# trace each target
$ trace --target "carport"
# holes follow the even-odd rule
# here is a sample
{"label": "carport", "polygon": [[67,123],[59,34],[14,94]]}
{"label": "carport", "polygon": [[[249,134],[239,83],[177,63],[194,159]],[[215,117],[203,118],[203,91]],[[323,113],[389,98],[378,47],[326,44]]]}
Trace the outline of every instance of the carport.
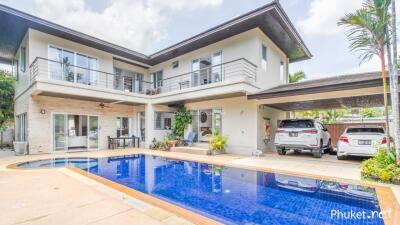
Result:
{"label": "carport", "polygon": [[[373,72],[369,73],[361,73],[344,75],[289,84],[280,85],[254,94],[248,95],[248,99],[256,100],[259,104],[283,111],[289,112],[293,111],[312,110],[330,109],[351,108],[378,107],[383,106],[382,81],[380,72]],[[333,145],[335,145],[339,135],[343,132],[343,125],[340,131],[335,128],[335,134],[332,138]]]}
{"label": "carport", "polygon": [[382,81],[379,71],[378,72],[364,73],[336,76],[332,77],[301,82],[290,84],[280,85],[254,94],[248,95],[248,99],[257,100],[259,104],[285,111],[294,111],[318,109],[349,108],[376,107],[383,106]]}

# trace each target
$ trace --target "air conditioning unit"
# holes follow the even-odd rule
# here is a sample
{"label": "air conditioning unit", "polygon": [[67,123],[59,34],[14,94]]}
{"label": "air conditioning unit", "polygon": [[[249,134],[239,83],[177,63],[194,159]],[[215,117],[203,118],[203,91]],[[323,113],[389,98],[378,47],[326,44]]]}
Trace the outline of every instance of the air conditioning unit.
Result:
{"label": "air conditioning unit", "polygon": [[27,154],[27,151],[28,143],[24,141],[16,141],[12,144],[14,145],[14,150],[16,155],[23,155]]}

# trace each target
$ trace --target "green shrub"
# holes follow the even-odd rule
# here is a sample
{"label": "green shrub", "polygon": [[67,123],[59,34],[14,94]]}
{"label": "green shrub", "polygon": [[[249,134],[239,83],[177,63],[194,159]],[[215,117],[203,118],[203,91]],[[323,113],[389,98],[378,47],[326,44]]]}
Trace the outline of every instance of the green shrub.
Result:
{"label": "green shrub", "polygon": [[380,147],[375,155],[371,158],[365,161],[361,164],[362,172],[362,178],[372,179],[388,183],[400,183],[400,167],[396,164],[396,160],[395,153],[394,149],[387,150],[385,147]]}
{"label": "green shrub", "polygon": [[172,126],[173,133],[178,137],[183,138],[185,129],[186,129],[189,124],[191,124],[192,120],[192,114],[191,116],[190,111],[187,110],[186,107],[180,107],[175,114],[175,115]]}
{"label": "green shrub", "polygon": [[223,136],[219,134],[217,134],[213,136],[210,142],[211,148],[213,150],[214,150],[218,151],[222,153],[225,152],[225,149],[227,145],[227,137]]}

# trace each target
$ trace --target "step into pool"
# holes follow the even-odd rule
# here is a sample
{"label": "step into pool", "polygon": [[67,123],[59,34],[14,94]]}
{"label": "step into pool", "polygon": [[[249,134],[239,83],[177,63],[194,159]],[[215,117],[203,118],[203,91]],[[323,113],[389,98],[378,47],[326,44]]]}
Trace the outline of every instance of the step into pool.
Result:
{"label": "step into pool", "polygon": [[[383,219],[378,216],[381,211],[375,189],[358,185],[339,182],[334,182],[276,173],[271,173],[228,167],[190,161],[179,160],[139,154],[114,157],[98,158],[59,158],[21,163],[17,167],[28,168],[36,168],[70,166],[74,166],[96,175],[192,211],[225,224],[350,224],[384,224]],[[360,217],[353,217],[359,212],[364,215]]]}

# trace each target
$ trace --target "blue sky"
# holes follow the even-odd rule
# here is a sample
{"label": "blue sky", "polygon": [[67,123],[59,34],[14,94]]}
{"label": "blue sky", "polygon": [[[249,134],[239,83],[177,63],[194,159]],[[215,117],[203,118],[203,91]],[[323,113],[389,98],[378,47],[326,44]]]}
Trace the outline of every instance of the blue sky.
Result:
{"label": "blue sky", "polygon": [[[192,36],[229,19],[266,4],[271,0],[156,0],[23,0],[0,0],[0,3],[71,28],[129,48],[144,53],[151,53],[169,46],[184,39]],[[360,7],[362,0],[280,0],[283,7],[314,56],[312,59],[296,63],[290,64],[290,72],[302,70],[307,74],[308,79],[312,79],[343,74],[379,70],[379,62],[376,57],[369,62],[359,65],[358,55],[349,51],[348,44],[343,28],[338,28],[336,23],[341,16]]]}

